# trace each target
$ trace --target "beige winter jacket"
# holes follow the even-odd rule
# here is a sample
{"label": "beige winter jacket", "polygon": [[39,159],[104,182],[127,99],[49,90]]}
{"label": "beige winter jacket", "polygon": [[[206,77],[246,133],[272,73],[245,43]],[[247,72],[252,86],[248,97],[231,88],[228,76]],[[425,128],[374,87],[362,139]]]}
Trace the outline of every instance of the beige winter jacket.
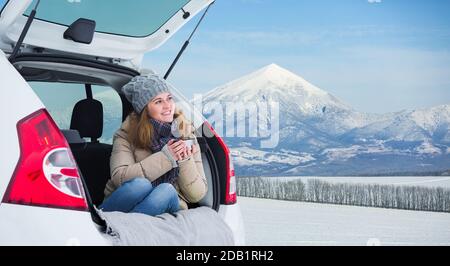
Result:
{"label": "beige winter jacket", "polygon": [[[138,177],[144,177],[151,181],[155,180],[173,168],[171,161],[162,151],[152,154],[150,150],[135,148],[129,142],[127,136],[129,125],[129,116],[123,123],[121,127],[115,134],[113,138],[113,147],[110,160],[111,178],[107,183],[104,192],[106,198],[123,183],[131,179]],[[187,209],[186,202],[195,203],[201,200],[207,192],[207,183],[202,163],[200,149],[196,139],[194,145],[197,145],[197,152],[192,155],[189,159],[178,163],[179,169],[179,176],[175,187],[178,192],[181,209]]]}

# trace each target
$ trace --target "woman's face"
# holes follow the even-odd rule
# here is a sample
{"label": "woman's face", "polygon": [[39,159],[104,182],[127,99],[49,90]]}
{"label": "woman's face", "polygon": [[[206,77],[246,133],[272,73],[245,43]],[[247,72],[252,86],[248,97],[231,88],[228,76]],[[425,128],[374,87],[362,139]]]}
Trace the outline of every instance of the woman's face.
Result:
{"label": "woman's face", "polygon": [[147,110],[150,117],[156,120],[158,120],[162,122],[172,122],[174,118],[175,107],[175,103],[170,93],[160,93],[151,100],[147,105]]}

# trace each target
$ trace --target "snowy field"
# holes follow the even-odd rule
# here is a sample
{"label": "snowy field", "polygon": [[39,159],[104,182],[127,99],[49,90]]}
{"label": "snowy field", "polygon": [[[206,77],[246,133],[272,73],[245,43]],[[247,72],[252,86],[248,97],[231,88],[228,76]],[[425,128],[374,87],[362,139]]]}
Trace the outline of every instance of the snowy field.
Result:
{"label": "snowy field", "polygon": [[278,246],[295,245],[293,246],[310,245],[411,245],[450,245],[450,213],[438,213],[349,206],[311,203],[282,201],[252,198],[239,197],[238,201],[241,207],[245,225],[247,245]]}
{"label": "snowy field", "polygon": [[289,181],[292,180],[301,179],[305,184],[308,179],[317,179],[334,183],[355,183],[370,184],[393,185],[418,186],[450,188],[450,176],[399,176],[365,177],[294,177],[263,177],[270,179],[276,179]]}

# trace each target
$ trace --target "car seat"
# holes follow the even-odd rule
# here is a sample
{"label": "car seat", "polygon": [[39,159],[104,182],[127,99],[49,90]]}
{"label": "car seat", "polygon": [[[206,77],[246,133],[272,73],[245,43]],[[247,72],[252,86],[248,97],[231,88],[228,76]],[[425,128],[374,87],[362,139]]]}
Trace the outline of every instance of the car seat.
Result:
{"label": "car seat", "polygon": [[69,143],[75,159],[87,185],[92,201],[97,206],[101,204],[104,198],[104,189],[108,180],[110,179],[110,158],[112,149],[112,145],[100,143],[98,139],[102,136],[103,126],[103,107],[100,101],[93,99],[92,94],[92,90],[90,85],[86,85],[86,90],[87,98],[79,101],[74,107],[71,119],[70,129],[78,131],[81,138],[90,138],[90,142],[79,143],[75,142]]}

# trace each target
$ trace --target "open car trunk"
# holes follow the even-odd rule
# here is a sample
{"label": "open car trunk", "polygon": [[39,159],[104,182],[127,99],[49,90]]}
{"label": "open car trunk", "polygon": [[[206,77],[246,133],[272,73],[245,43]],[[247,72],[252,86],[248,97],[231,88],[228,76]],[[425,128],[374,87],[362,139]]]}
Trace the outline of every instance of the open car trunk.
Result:
{"label": "open car trunk", "polygon": [[[76,104],[72,113],[71,124],[76,128],[60,128],[66,137],[81,173],[93,220],[99,225],[104,225],[104,221],[99,217],[94,207],[99,206],[104,198],[103,191],[107,182],[110,178],[109,160],[112,149],[112,145],[97,140],[103,129],[103,114],[98,113],[104,110],[92,99],[85,99]],[[31,54],[23,54],[16,58],[14,65],[28,82],[34,81],[57,83],[69,83],[110,86],[118,92],[122,86],[134,76],[140,74],[136,71],[118,65],[66,56],[39,55]],[[199,206],[207,206],[217,211],[223,198],[222,194],[224,181],[220,173],[222,161],[219,151],[215,150],[217,140],[212,137],[205,137],[205,133],[211,136],[210,132],[205,132],[208,128],[203,121],[198,120],[193,122],[197,129],[198,141],[201,149],[204,168],[208,183],[208,193],[198,204],[191,204],[190,209]],[[132,110],[132,106],[123,95],[119,95],[122,102],[122,122]],[[185,99],[180,96],[182,100],[179,104],[186,108],[190,106]],[[90,141],[79,136],[91,137]],[[193,108],[190,112],[196,112]],[[197,117],[202,115],[197,113]]]}

